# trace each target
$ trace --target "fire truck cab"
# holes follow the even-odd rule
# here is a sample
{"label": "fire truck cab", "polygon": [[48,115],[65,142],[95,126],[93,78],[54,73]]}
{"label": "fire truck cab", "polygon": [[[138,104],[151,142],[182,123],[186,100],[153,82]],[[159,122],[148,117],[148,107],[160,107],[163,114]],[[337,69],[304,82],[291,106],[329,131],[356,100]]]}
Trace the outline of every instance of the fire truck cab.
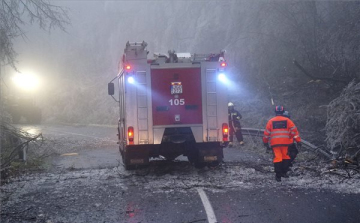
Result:
{"label": "fire truck cab", "polygon": [[[148,59],[147,42],[127,42],[122,59],[119,63],[119,71],[117,75],[108,85],[108,93],[119,103],[118,138],[119,149],[126,169],[130,169],[140,165],[149,164],[149,158],[164,157],[168,160],[172,160],[181,155],[187,156],[189,161],[199,167],[207,164],[216,165],[223,160],[223,148],[228,144],[228,130],[227,87],[224,81],[227,63],[224,58],[224,52],[213,54],[202,54],[180,53],[169,51],[167,55],[155,53],[153,59]],[[113,96],[115,92],[115,79],[118,84],[118,98]]]}

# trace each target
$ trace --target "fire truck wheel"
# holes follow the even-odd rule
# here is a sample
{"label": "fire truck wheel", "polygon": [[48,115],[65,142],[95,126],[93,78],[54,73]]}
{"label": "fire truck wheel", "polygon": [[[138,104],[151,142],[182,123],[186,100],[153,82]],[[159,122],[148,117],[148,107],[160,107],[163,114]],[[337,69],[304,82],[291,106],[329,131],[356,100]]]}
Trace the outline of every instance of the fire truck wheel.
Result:
{"label": "fire truck wheel", "polygon": [[198,153],[196,152],[192,152],[188,154],[187,155],[189,162],[195,166],[195,168],[202,168],[206,166],[206,163],[200,161],[198,155]]}

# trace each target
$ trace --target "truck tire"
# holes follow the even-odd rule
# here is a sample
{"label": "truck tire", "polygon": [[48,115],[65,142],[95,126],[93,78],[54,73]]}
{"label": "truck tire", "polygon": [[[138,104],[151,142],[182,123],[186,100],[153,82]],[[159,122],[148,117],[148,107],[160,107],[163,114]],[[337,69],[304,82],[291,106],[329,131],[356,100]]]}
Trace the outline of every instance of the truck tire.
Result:
{"label": "truck tire", "polygon": [[188,152],[187,156],[190,163],[194,165],[195,168],[199,168],[200,169],[205,167],[206,165],[206,163],[200,161],[199,156],[198,150],[194,148]]}

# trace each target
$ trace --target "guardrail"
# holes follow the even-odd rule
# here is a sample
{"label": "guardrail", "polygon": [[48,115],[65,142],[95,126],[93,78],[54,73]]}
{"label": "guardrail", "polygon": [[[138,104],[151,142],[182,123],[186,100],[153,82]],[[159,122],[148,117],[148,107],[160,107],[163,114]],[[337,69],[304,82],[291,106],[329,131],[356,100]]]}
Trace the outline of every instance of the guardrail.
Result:
{"label": "guardrail", "polygon": [[[332,159],[332,155],[326,151],[318,147],[303,139],[302,140],[302,144],[308,149],[312,151],[320,154],[324,156],[329,159]],[[249,135],[259,137],[263,137],[263,135],[264,129],[243,128],[242,128],[242,134],[245,135]]]}

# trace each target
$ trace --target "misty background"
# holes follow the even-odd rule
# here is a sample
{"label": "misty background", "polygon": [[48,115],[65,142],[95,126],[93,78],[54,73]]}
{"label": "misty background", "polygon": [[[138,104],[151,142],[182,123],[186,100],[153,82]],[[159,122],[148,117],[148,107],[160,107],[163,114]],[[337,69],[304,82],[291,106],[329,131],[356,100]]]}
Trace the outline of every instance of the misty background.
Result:
{"label": "misty background", "polygon": [[[19,70],[31,70],[41,78],[41,87],[35,94],[43,113],[43,119],[48,122],[54,122],[92,124],[109,124],[116,125],[118,117],[118,108],[116,103],[107,93],[107,84],[117,73],[117,65],[122,55],[126,42],[144,41],[148,43],[149,57],[155,52],[166,52],[171,49],[179,52],[202,53],[216,53],[226,49],[225,57],[228,63],[229,77],[237,86],[228,90],[228,98],[243,115],[242,127],[263,128],[266,122],[273,114],[274,105],[284,105],[290,112],[301,132],[323,131],[327,118],[327,105],[338,96],[344,87],[353,80],[358,80],[360,76],[360,28],[360,2],[354,1],[214,1],[49,1],[53,4],[67,8],[71,23],[64,32],[56,29],[46,33],[36,25],[23,24],[27,39],[17,38],[14,44],[17,54],[17,66]],[[8,76],[14,70],[8,66],[5,71]],[[305,71],[294,65],[295,59]]]}

